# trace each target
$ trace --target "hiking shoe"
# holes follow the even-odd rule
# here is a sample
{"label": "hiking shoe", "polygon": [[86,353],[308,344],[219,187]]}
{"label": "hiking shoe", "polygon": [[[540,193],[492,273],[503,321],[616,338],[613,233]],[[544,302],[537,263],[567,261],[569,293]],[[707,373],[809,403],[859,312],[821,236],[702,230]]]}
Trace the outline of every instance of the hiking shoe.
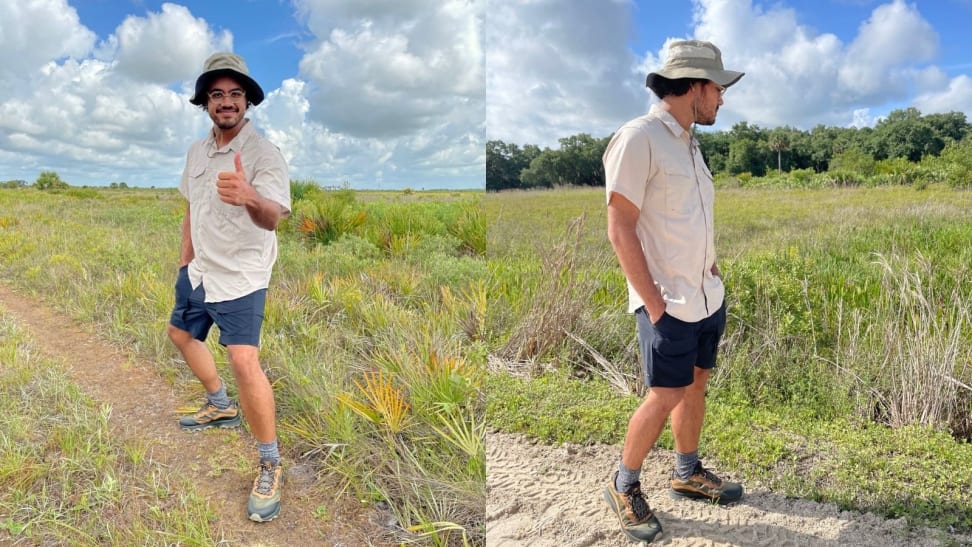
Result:
{"label": "hiking shoe", "polygon": [[239,426],[241,422],[241,413],[236,405],[232,403],[225,409],[219,409],[207,401],[198,412],[191,416],[184,417],[179,420],[179,424],[184,430],[195,431],[206,429],[212,427],[227,428],[231,428]]}
{"label": "hiking shoe", "polygon": [[615,488],[615,480],[618,472],[615,472],[608,486],[604,488],[603,496],[605,500],[619,519],[622,531],[630,540],[638,542],[650,542],[663,531],[660,523],[649,506],[640,489],[640,482],[636,482],[623,493],[618,492]]}
{"label": "hiking shoe", "polygon": [[671,477],[671,497],[675,499],[683,498],[706,499],[719,504],[727,504],[739,500],[743,494],[743,488],[740,484],[724,481],[710,471],[705,469],[700,460],[696,465],[691,476],[684,480],[678,477],[673,470]]}
{"label": "hiking shoe", "polygon": [[250,520],[257,522],[267,522],[277,517],[280,510],[280,487],[283,481],[282,466],[279,461],[275,464],[268,460],[261,459],[258,474],[256,478],[248,501],[247,510]]}

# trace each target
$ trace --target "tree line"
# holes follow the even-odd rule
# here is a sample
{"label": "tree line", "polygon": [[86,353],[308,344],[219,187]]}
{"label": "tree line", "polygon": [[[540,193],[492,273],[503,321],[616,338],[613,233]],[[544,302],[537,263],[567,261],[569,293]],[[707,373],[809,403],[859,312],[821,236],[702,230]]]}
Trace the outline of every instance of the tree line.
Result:
{"label": "tree line", "polygon": [[[62,190],[71,188],[70,184],[62,179],[55,171],[42,171],[33,184],[28,184],[28,182],[22,179],[13,179],[5,181],[0,181],[0,189],[14,189],[31,187],[43,190]],[[108,188],[115,189],[129,189],[127,182],[111,182]],[[82,187],[87,189],[87,186]]]}
{"label": "tree line", "polygon": [[[698,131],[695,135],[712,174],[764,176],[773,172],[808,170],[818,173],[847,166],[847,158],[864,157],[873,161],[899,159],[917,163],[924,157],[940,155],[948,144],[962,142],[971,131],[965,113],[955,112],[922,115],[916,107],[893,111],[873,127],[836,127],[819,125],[808,131],[786,126],[768,129],[740,121],[727,131]],[[568,185],[603,186],[605,182],[601,158],[611,136],[597,139],[586,133],[559,139],[560,149],[541,148],[531,144],[521,146],[497,140],[488,141],[486,147],[486,190],[545,188]]]}

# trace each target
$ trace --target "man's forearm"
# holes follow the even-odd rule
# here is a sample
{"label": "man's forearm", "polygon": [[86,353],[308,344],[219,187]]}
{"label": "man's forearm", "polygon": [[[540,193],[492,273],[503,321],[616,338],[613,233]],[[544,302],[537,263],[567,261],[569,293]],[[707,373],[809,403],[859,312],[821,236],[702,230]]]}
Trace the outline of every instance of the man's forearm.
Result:
{"label": "man's forearm", "polygon": [[611,242],[619,261],[622,271],[644,303],[649,315],[653,321],[657,321],[664,311],[666,306],[662,296],[655,284],[647,264],[646,258],[639,239],[633,231],[618,231],[611,234]]}
{"label": "man's forearm", "polygon": [[189,209],[187,207],[182,226],[182,238],[180,252],[180,267],[187,265],[194,259],[194,250],[191,237],[191,225]]}
{"label": "man's forearm", "polygon": [[283,207],[277,202],[262,197],[258,193],[254,192],[255,198],[248,201],[245,205],[245,207],[251,219],[257,226],[270,231],[275,230],[279,223],[283,215]]}

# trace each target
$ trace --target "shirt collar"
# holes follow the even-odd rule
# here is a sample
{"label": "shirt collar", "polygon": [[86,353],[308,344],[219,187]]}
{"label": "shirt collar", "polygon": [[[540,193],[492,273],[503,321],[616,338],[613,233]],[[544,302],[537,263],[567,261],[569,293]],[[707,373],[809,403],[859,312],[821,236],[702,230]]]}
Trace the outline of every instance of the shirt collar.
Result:
{"label": "shirt collar", "polygon": [[649,114],[655,117],[664,123],[675,137],[681,139],[687,131],[682,126],[671,114],[671,113],[664,109],[658,104],[653,104],[650,109]]}

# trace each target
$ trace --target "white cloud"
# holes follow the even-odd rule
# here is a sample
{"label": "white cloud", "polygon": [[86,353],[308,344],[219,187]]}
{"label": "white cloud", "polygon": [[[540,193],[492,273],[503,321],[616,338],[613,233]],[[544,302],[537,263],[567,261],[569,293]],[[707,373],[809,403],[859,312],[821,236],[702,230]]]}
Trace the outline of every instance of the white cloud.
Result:
{"label": "white cloud", "polygon": [[486,114],[488,138],[523,144],[534,144],[556,147],[558,139],[584,132],[599,137],[614,131],[625,119],[647,108],[648,96],[644,89],[644,73],[639,70],[639,61],[629,49],[631,7],[626,1],[582,2],[565,3],[557,0],[498,0],[490,3],[487,21],[487,99]]}
{"label": "white cloud", "polygon": [[226,31],[217,34],[212,31],[205,20],[193,17],[187,7],[166,3],[161,6],[161,13],[149,13],[146,17],[129,16],[122,22],[108,42],[116,51],[117,73],[139,80],[165,85],[175,81],[194,79],[207,56],[214,51],[232,51],[233,42],[232,35]]}
{"label": "white cloud", "polygon": [[38,70],[50,60],[71,57],[77,59],[85,57],[92,50],[96,38],[95,34],[81,24],[77,12],[63,0],[37,0],[29,2],[11,1],[0,2],[0,59],[0,85],[8,88]]}
{"label": "white cloud", "polygon": [[[306,63],[322,69],[323,80],[310,74],[285,79],[278,89],[265,88],[267,99],[248,114],[258,129],[283,150],[294,178],[309,178],[324,184],[350,183],[356,187],[371,187],[378,181],[385,187],[483,187],[484,167],[482,4],[462,0],[447,2],[319,2],[306,5],[311,28],[324,33],[309,46]],[[141,186],[176,186],[190,142],[203,136],[212,124],[206,114],[187,102],[205,58],[215,50],[233,50],[233,34],[217,30],[183,6],[166,3],[158,11],[125,18],[112,33],[95,46],[96,36],[79,21],[76,12],[63,2],[0,2],[0,84],[7,84],[0,98],[0,181],[18,177],[32,182],[41,170],[54,170],[72,185],[102,185],[118,181]],[[341,85],[332,85],[331,68],[347,78]],[[320,56],[330,46],[338,53]],[[326,29],[316,21],[329,21]]]}
{"label": "white cloud", "polygon": [[742,120],[764,126],[788,125],[809,128],[819,124],[843,126],[862,121],[857,111],[863,108],[884,106],[902,102],[921,82],[929,61],[933,60],[938,48],[938,36],[929,23],[923,19],[916,6],[898,0],[876,7],[850,43],[846,44],[831,33],[818,33],[800,24],[794,10],[778,6],[763,8],[749,0],[697,0],[695,37],[712,41],[722,48],[727,68],[744,71],[747,75],[726,96],[726,103],[720,113],[720,127]]}
{"label": "white cloud", "polygon": [[936,90],[929,90],[915,98],[914,105],[923,113],[941,113],[955,111],[972,113],[972,78],[966,75],[961,75],[952,79],[944,88]]}
{"label": "white cloud", "polygon": [[429,0],[406,2],[391,0],[361,3],[307,0],[300,3],[300,7],[317,39],[300,63],[301,75],[311,83],[309,117],[333,130],[361,137],[394,137],[412,134],[441,120],[463,118],[466,111],[483,101],[484,91],[482,35],[483,2]]}
{"label": "white cloud", "polygon": [[915,6],[906,4],[901,0],[896,0],[892,3],[879,6],[873,11],[870,19],[861,25],[858,36],[848,47],[843,65],[839,73],[839,84],[847,93],[860,98],[879,97],[886,88],[890,87],[901,93],[905,92],[910,81],[908,67],[931,60],[938,49],[938,35],[928,22],[923,19]]}

